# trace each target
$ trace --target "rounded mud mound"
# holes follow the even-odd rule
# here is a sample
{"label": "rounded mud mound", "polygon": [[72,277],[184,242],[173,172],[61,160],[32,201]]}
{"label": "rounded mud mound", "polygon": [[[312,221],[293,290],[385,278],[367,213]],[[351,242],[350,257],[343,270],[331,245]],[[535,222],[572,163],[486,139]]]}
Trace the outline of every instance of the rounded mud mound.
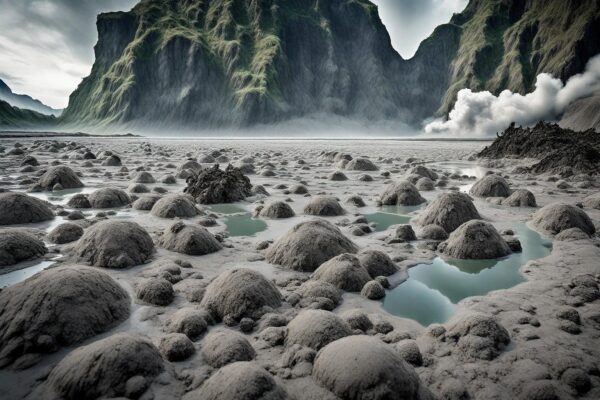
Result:
{"label": "rounded mud mound", "polygon": [[379,168],[370,160],[366,158],[356,158],[351,160],[346,164],[345,169],[351,171],[377,171]]}
{"label": "rounded mud mound", "polygon": [[568,204],[554,203],[544,207],[535,213],[532,220],[533,225],[538,228],[556,234],[571,228],[577,228],[590,235],[594,234],[596,230],[593,223],[586,212],[577,207]]}
{"label": "rounded mud mound", "polygon": [[125,290],[106,274],[92,268],[75,266],[53,268],[43,271],[24,281],[0,291],[0,366],[9,364],[26,353],[45,353],[55,351],[60,347],[74,344],[105,331],[127,318],[129,314],[130,299]]}
{"label": "rounded mud mound", "polygon": [[11,192],[0,193],[0,225],[7,225],[33,223],[54,219],[54,214],[50,208],[48,203],[31,196],[21,193]]}
{"label": "rounded mud mound", "polygon": [[378,276],[389,276],[399,271],[397,266],[386,253],[378,250],[366,250],[358,254],[359,262],[367,271],[372,278],[376,278]]}
{"label": "rounded mud mound", "polygon": [[189,395],[185,400],[287,400],[289,398],[282,386],[280,386],[271,374],[255,362],[237,362],[228,365],[220,369],[209,378],[200,388]]}
{"label": "rounded mud mound", "polygon": [[295,216],[293,209],[286,203],[282,201],[276,201],[268,204],[265,207],[261,209],[259,214],[261,217],[268,218],[278,219],[285,218],[290,218]]}
{"label": "rounded mud mound", "polygon": [[80,226],[76,224],[67,222],[60,225],[55,228],[47,235],[47,239],[51,242],[57,244],[63,244],[72,242],[77,240],[84,234],[84,229]]}
{"label": "rounded mud mound", "polygon": [[439,250],[451,257],[459,259],[491,259],[503,257],[511,253],[510,248],[506,242],[493,226],[486,222],[478,220],[467,221],[452,233],[447,241],[440,244]]}
{"label": "rounded mud mound", "polygon": [[88,199],[92,208],[109,208],[122,207],[127,205],[131,203],[131,200],[128,194],[124,191],[120,189],[114,188],[103,188],[95,191],[91,193],[88,197]]}
{"label": "rounded mud mound", "polygon": [[434,200],[433,200],[415,221],[422,226],[433,224],[441,226],[446,232],[451,233],[461,225],[470,220],[481,218],[470,197],[464,193],[455,192],[441,194]]}
{"label": "rounded mud mound", "polygon": [[278,308],[281,304],[281,295],[276,287],[260,273],[249,269],[237,269],[223,272],[207,286],[201,305],[211,312],[214,316],[220,320],[227,317],[237,321],[244,317],[257,318],[264,314],[264,308]]}
{"label": "rounded mud mound", "polygon": [[150,236],[143,228],[135,222],[108,220],[99,222],[89,227],[75,245],[74,252],[76,256],[94,266],[108,268],[126,268],[146,262],[154,251],[154,245]]}
{"label": "rounded mud mound", "polygon": [[419,393],[420,381],[413,368],[404,362],[401,357],[388,346],[376,338],[362,335],[346,337],[333,342],[324,347],[317,355],[312,374],[314,379],[322,386],[326,388],[342,399],[371,400],[398,399],[415,400],[420,398]]}
{"label": "rounded mud mound", "polygon": [[472,361],[480,359],[483,360],[491,360],[498,356],[503,349],[510,341],[510,334],[494,317],[478,313],[469,313],[455,318],[449,322],[446,334],[446,338],[455,342],[458,349],[457,354],[460,359]]}
{"label": "rounded mud mound", "polygon": [[5,228],[0,230],[0,267],[5,266],[13,265],[23,261],[38,258],[47,253],[47,249],[42,241],[31,233],[19,228]]}
{"label": "rounded mud mound", "polygon": [[182,218],[190,218],[199,214],[199,212],[190,196],[176,194],[172,194],[161,198],[155,203],[151,210],[152,215],[162,218],[173,218],[177,217]]}
{"label": "rounded mud mound", "polygon": [[70,353],[51,371],[46,384],[57,396],[66,400],[109,398],[126,396],[133,379],[143,380],[147,388],[154,377],[163,371],[163,361],[157,348],[148,340],[141,336],[125,333],[119,333],[109,337],[79,348]]}
{"label": "rounded mud mound", "polygon": [[514,207],[537,207],[536,200],[534,194],[530,191],[526,189],[517,189],[508,197],[502,201],[502,205]]}
{"label": "rounded mud mound", "polygon": [[250,361],[254,359],[256,355],[254,348],[244,336],[234,331],[225,329],[219,329],[210,332],[203,340],[201,346],[201,354],[205,362],[214,368],[220,368],[231,363],[241,361]]}
{"label": "rounded mud mound", "polygon": [[336,198],[328,196],[318,196],[309,201],[304,208],[304,213],[308,215],[323,216],[338,216],[343,215],[346,213]]}
{"label": "rounded mud mound", "polygon": [[349,239],[334,225],[324,220],[314,220],[305,222],[296,225],[282,237],[275,242],[268,250],[266,254],[266,259],[271,263],[280,265],[297,271],[312,272],[320,265],[331,258],[343,253],[355,253],[358,249],[356,245]]}
{"label": "rounded mud mound", "polygon": [[290,345],[297,344],[318,350],[330,343],[341,338],[352,334],[351,327],[342,318],[331,312],[323,310],[304,310],[297,315],[288,325],[288,332],[286,340],[286,345]]}
{"label": "rounded mud mound", "polygon": [[381,203],[384,205],[397,205],[412,206],[421,204],[426,201],[420,194],[417,188],[412,183],[404,181],[394,183],[386,188],[384,192],[381,196]]}
{"label": "rounded mud mound", "polygon": [[84,186],[76,173],[70,168],[62,165],[60,166],[50,167],[41,177],[34,189],[39,189],[47,191],[52,191],[56,184],[65,189],[80,188]]}
{"label": "rounded mud mound", "polygon": [[470,194],[477,197],[507,197],[511,195],[509,186],[507,182],[503,177],[494,174],[490,174],[482,178],[475,183],[470,190]]}
{"label": "rounded mud mound", "polygon": [[187,186],[184,192],[190,195],[200,204],[208,204],[229,203],[242,200],[251,195],[252,187],[249,180],[240,169],[229,164],[225,170],[220,170],[218,163],[211,168],[205,169],[191,176],[187,180]]}
{"label": "rounded mud mound", "polygon": [[324,263],[313,273],[312,278],[327,282],[342,290],[352,292],[360,292],[363,287],[371,278],[368,272],[361,264],[358,258],[354,255],[345,253],[335,257]]}
{"label": "rounded mud mound", "polygon": [[195,225],[187,225],[180,221],[166,228],[160,240],[160,244],[167,250],[190,255],[203,255],[212,253],[221,250],[222,246],[218,240],[208,230],[201,226]]}

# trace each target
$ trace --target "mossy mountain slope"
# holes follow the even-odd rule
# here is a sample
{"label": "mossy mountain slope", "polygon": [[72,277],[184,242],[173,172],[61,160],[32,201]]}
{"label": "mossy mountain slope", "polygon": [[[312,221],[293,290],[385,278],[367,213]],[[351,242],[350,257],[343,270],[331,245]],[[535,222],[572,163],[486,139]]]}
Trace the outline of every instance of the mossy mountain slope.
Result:
{"label": "mossy mountain slope", "polygon": [[336,115],[364,120],[398,120],[416,124],[433,115],[450,111],[459,89],[488,90],[497,93],[504,89],[525,93],[531,90],[538,73],[549,72],[563,79],[582,71],[588,59],[600,51],[600,3],[596,0],[472,0],[462,14],[456,14],[448,24],[441,25],[422,44],[413,59],[405,60],[392,48],[389,36],[379,17],[376,6],[368,0],[142,0],[131,11],[101,14],[97,22],[99,39],[95,48],[96,60],[91,72],[72,95],[61,120],[66,123],[93,125],[112,124],[201,127],[244,126],[260,123],[270,123],[310,115]]}
{"label": "mossy mountain slope", "polygon": [[0,100],[0,128],[15,128],[38,127],[50,127],[55,125],[56,121],[56,117],[42,114],[32,110],[14,107],[5,101]]}

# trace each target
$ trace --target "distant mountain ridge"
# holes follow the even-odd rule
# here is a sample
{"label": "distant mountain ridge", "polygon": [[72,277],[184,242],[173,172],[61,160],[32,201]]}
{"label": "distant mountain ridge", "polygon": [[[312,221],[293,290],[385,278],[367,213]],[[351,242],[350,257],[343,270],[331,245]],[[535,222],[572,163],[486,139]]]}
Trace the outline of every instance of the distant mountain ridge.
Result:
{"label": "distant mountain ridge", "polygon": [[4,101],[15,107],[22,109],[28,109],[43,114],[48,115],[59,116],[62,112],[62,110],[52,108],[44,104],[40,101],[24,94],[15,94],[11,89],[1,78],[0,80],[0,100]]}
{"label": "distant mountain ridge", "polygon": [[56,117],[39,113],[28,109],[21,109],[17,107],[14,107],[6,101],[0,100],[0,128],[29,128],[52,127],[56,125]]}
{"label": "distant mountain ridge", "polygon": [[596,0],[471,0],[463,13],[454,15],[449,23],[440,26],[421,45],[413,58],[405,60],[393,49],[388,33],[379,17],[377,7],[368,0],[141,0],[131,11],[100,14],[97,21],[99,39],[95,47],[96,60],[90,74],[71,95],[68,106],[60,120],[64,124],[141,126],[236,127],[272,123],[319,114],[328,114],[366,121],[393,120],[418,125],[426,118],[446,114],[452,107],[459,89],[489,90],[496,94],[505,89],[521,93],[531,92],[537,73],[548,72],[564,80],[581,71],[589,59],[600,51],[600,2]]}

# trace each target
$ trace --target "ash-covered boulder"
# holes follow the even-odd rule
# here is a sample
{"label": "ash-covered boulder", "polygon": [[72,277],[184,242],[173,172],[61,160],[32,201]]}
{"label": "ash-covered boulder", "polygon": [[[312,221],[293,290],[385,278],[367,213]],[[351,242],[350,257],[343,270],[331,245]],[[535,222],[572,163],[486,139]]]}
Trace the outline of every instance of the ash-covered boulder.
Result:
{"label": "ash-covered boulder", "polygon": [[455,342],[458,349],[457,353],[460,359],[472,361],[478,360],[491,360],[497,357],[504,348],[510,341],[510,336],[508,332],[494,317],[478,313],[468,313],[470,314],[460,315],[449,322],[447,331],[445,335],[447,339]]}
{"label": "ash-covered boulder", "polygon": [[421,204],[426,201],[420,194],[417,188],[412,183],[405,181],[395,182],[387,187],[381,197],[381,203],[384,205],[397,205],[412,206]]}
{"label": "ash-covered boulder", "polygon": [[35,185],[34,190],[52,191],[54,187],[58,184],[64,189],[80,188],[84,186],[76,173],[70,168],[66,166],[60,165],[58,166],[51,167],[41,176],[37,185]]}
{"label": "ash-covered boulder", "polygon": [[147,388],[154,378],[163,371],[164,367],[162,358],[157,348],[147,339],[141,336],[127,333],[118,333],[85,346],[75,349],[59,362],[51,372],[46,383],[46,389],[54,392],[57,398],[71,400],[124,397],[127,392],[128,383],[133,379],[142,379]]}
{"label": "ash-covered boulder", "polygon": [[101,188],[89,194],[88,199],[92,208],[109,208],[122,207],[130,204],[131,200],[128,194],[124,191],[120,189],[116,188]]}
{"label": "ash-covered boulder", "polygon": [[17,228],[4,228],[0,230],[0,267],[12,265],[16,264],[20,262],[41,257],[48,252],[44,243],[33,234],[23,229]]}
{"label": "ash-covered boulder", "polygon": [[167,280],[163,278],[151,278],[139,284],[136,290],[136,294],[137,298],[147,303],[159,306],[166,306],[173,302],[175,294],[172,284]]}
{"label": "ash-covered boulder", "polygon": [[438,250],[453,258],[462,259],[491,259],[503,257],[511,253],[510,247],[494,227],[490,224],[486,222],[478,220],[472,220],[465,223],[451,233],[448,240],[440,244]]}
{"label": "ash-covered boulder", "polygon": [[297,271],[312,272],[320,265],[331,258],[343,253],[355,253],[358,249],[354,243],[349,239],[334,225],[322,219],[318,219],[301,223],[296,225],[268,249],[266,257],[270,263],[277,264]]}
{"label": "ash-covered boulder", "polygon": [[[401,357],[388,346],[376,338],[363,335],[355,335],[346,337],[335,341],[324,347],[318,354],[315,360],[312,376],[320,385],[326,388],[342,399],[371,400],[398,399],[415,400],[420,399],[420,380],[414,369],[403,361]],[[347,367],[352,364],[352,368]]]}
{"label": "ash-covered boulder", "polygon": [[342,301],[342,291],[330,283],[319,280],[308,280],[302,284],[298,290],[298,292],[302,297],[311,301],[316,301],[320,298],[324,298],[329,299],[335,307]]}
{"label": "ash-covered boulder", "polygon": [[448,239],[448,233],[441,226],[434,224],[430,224],[424,226],[419,230],[418,237],[422,239],[441,241]]}
{"label": "ash-covered boulder", "polygon": [[288,324],[288,332],[286,340],[286,346],[297,344],[319,350],[328,344],[338,339],[351,335],[352,333],[351,327],[341,318],[332,312],[323,310],[303,310]]}
{"label": "ash-covered boulder", "polygon": [[372,278],[376,278],[378,276],[388,276],[397,272],[398,268],[397,266],[386,253],[378,250],[366,250],[358,254],[358,258],[360,263],[367,271]]}
{"label": "ash-covered boulder", "polygon": [[159,199],[154,205],[151,210],[152,215],[162,218],[190,218],[199,214],[199,211],[196,207],[193,200],[190,196],[178,194],[170,194]]}
{"label": "ash-covered boulder", "polygon": [[574,228],[578,228],[590,235],[596,232],[595,226],[589,217],[586,212],[575,206],[561,203],[554,203],[545,206],[534,214],[532,220],[533,225],[538,228],[552,233],[557,234],[567,229]]}
{"label": "ash-covered boulder", "polygon": [[417,189],[420,191],[430,191],[434,190],[435,186],[435,185],[434,181],[427,177],[420,177],[415,184]]}
{"label": "ash-covered boulder", "polygon": [[252,187],[249,180],[242,172],[239,168],[228,165],[225,170],[221,170],[217,163],[211,168],[205,169],[187,179],[187,186],[183,191],[195,198],[198,203],[203,204],[231,203],[242,200],[251,195]]}
{"label": "ash-covered boulder", "polygon": [[407,173],[410,175],[416,175],[427,178],[433,181],[437,180],[438,178],[438,174],[430,169],[422,165],[417,165],[409,170]]}
{"label": "ash-covered boulder", "polygon": [[370,160],[366,158],[354,158],[348,162],[345,166],[345,170],[356,171],[376,171],[380,169]]}
{"label": "ash-covered boulder", "polygon": [[113,167],[120,166],[122,165],[122,161],[120,157],[116,155],[112,154],[111,154],[103,160],[102,165],[103,166],[108,166]]}
{"label": "ash-covered boulder", "polygon": [[132,203],[132,208],[137,210],[150,211],[156,203],[157,201],[161,199],[160,195],[147,194],[141,196],[136,200]]}
{"label": "ash-covered boulder", "polygon": [[168,250],[190,255],[203,255],[212,253],[221,250],[222,246],[212,233],[202,226],[196,225],[187,225],[180,221],[166,228],[160,240],[161,245]]}
{"label": "ash-covered boulder", "polygon": [[249,269],[236,269],[223,272],[218,276],[207,286],[205,294],[200,304],[219,320],[227,317],[237,321],[245,317],[256,318],[261,316],[265,311],[265,307],[276,308],[281,305],[281,295],[276,287],[260,273]]}
{"label": "ash-covered boulder", "polygon": [[245,361],[230,364],[220,369],[215,373],[198,389],[189,394],[188,400],[286,400],[290,398],[283,387],[275,379],[272,375],[257,363]]}
{"label": "ash-covered boulder", "polygon": [[73,250],[76,256],[94,266],[108,268],[126,268],[146,262],[154,252],[154,244],[148,233],[135,222],[126,221],[106,220],[97,223],[86,229],[83,235],[76,244]]}
{"label": "ash-covered boulder", "polygon": [[266,218],[280,219],[281,218],[290,218],[295,216],[294,212],[290,205],[283,201],[275,201],[269,203],[262,208],[259,213],[259,216]]}
{"label": "ash-covered boulder", "polygon": [[0,225],[7,225],[33,223],[54,219],[54,215],[47,202],[41,200],[23,193],[13,192],[4,192],[0,194]]}
{"label": "ash-covered boulder", "polygon": [[141,171],[135,175],[133,179],[133,182],[137,183],[150,184],[155,183],[156,179],[149,172],[145,171]]}
{"label": "ash-covered boulder", "polygon": [[316,196],[307,203],[304,208],[304,213],[309,215],[322,216],[336,216],[343,215],[346,213],[336,198],[328,196]]}
{"label": "ash-covered boulder", "polygon": [[213,368],[220,368],[228,364],[240,361],[250,361],[255,358],[256,352],[248,340],[240,333],[227,329],[218,329],[210,332],[202,341],[201,346],[201,354],[205,362]]}
{"label": "ash-covered boulder", "polygon": [[166,359],[174,362],[186,360],[196,351],[193,343],[186,335],[179,333],[171,333],[162,337],[159,344],[159,350]]}
{"label": "ash-covered boulder", "polygon": [[507,181],[503,177],[494,174],[490,174],[482,178],[475,183],[470,190],[470,194],[477,197],[506,197],[510,196],[510,189]]}
{"label": "ash-covered boulder", "polygon": [[74,223],[67,222],[60,225],[55,228],[47,235],[47,239],[51,242],[57,244],[63,244],[73,242],[79,239],[83,234],[84,230],[81,226]]}
{"label": "ash-covered boulder", "polygon": [[384,288],[381,283],[375,280],[371,280],[366,283],[363,287],[361,291],[362,296],[372,300],[378,300],[384,298],[386,294]]}
{"label": "ash-covered boulder", "polygon": [[48,269],[5,289],[0,292],[0,350],[0,367],[10,364],[21,356],[30,353],[46,353],[55,351],[60,347],[73,345],[93,336],[106,331],[128,317],[130,300],[125,290],[109,276],[101,271],[86,267],[74,266],[67,266]]}
{"label": "ash-covered boulder", "polygon": [[360,292],[363,287],[371,278],[368,272],[361,264],[358,258],[352,254],[345,253],[337,256],[324,263],[315,270],[312,276],[315,279],[322,280],[331,284],[342,290],[352,292]]}
{"label": "ash-covered boulder", "polygon": [[537,207],[536,200],[534,194],[530,191],[526,189],[517,189],[509,196],[502,201],[502,205],[514,207]]}
{"label": "ash-covered boulder", "polygon": [[419,224],[423,226],[433,224],[441,226],[446,232],[451,233],[461,225],[470,220],[481,218],[470,197],[463,193],[455,192],[441,194],[427,206],[427,208],[414,220]]}
{"label": "ash-covered boulder", "polygon": [[92,208],[87,195],[83,194],[79,193],[80,194],[76,194],[69,199],[67,203],[67,206],[71,208],[80,209],[87,209]]}
{"label": "ash-covered boulder", "polygon": [[600,191],[599,193],[595,193],[588,196],[584,198],[582,203],[585,207],[600,210]]}
{"label": "ash-covered boulder", "polygon": [[212,318],[208,315],[207,311],[189,307],[184,307],[174,312],[169,319],[167,325],[167,331],[174,333],[182,333],[189,337],[192,341],[196,339],[207,331],[209,322],[212,322]]}

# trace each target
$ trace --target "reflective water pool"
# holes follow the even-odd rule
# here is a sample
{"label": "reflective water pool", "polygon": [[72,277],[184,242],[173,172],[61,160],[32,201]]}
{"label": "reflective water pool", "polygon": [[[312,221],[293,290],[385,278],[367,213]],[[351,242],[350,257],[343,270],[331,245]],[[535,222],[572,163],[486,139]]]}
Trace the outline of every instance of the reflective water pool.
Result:
{"label": "reflective water pool", "polygon": [[381,211],[371,214],[364,215],[369,223],[375,223],[376,225],[374,229],[377,232],[383,231],[389,228],[390,226],[398,224],[406,224],[411,220],[411,216],[407,215],[421,208],[424,204],[416,206],[403,206],[399,205],[387,206],[383,206],[379,208]]}
{"label": "reflective water pool", "polygon": [[0,288],[2,288],[13,285],[24,280],[45,269],[51,266],[55,262],[51,261],[43,261],[28,267],[24,268],[0,275]]}
{"label": "reflective water pool", "polygon": [[252,236],[267,229],[267,224],[262,220],[257,218],[253,218],[251,213],[241,206],[234,204],[216,204],[209,207],[210,210],[216,213],[224,214],[226,215],[223,221],[225,223],[227,231],[231,237],[248,236]]}
{"label": "reflective water pool", "polygon": [[525,280],[519,271],[520,267],[529,261],[547,256],[551,251],[551,242],[529,228],[524,224],[518,224],[514,230],[521,243],[523,249],[523,253],[515,253],[501,259],[487,260],[463,260],[435,258],[431,264],[421,264],[409,269],[409,279],[395,288],[388,291],[383,304],[384,308],[389,312],[399,316],[413,319],[426,326],[432,323],[443,323],[454,313],[456,304],[461,300],[468,297],[487,294],[491,291],[509,288]]}

